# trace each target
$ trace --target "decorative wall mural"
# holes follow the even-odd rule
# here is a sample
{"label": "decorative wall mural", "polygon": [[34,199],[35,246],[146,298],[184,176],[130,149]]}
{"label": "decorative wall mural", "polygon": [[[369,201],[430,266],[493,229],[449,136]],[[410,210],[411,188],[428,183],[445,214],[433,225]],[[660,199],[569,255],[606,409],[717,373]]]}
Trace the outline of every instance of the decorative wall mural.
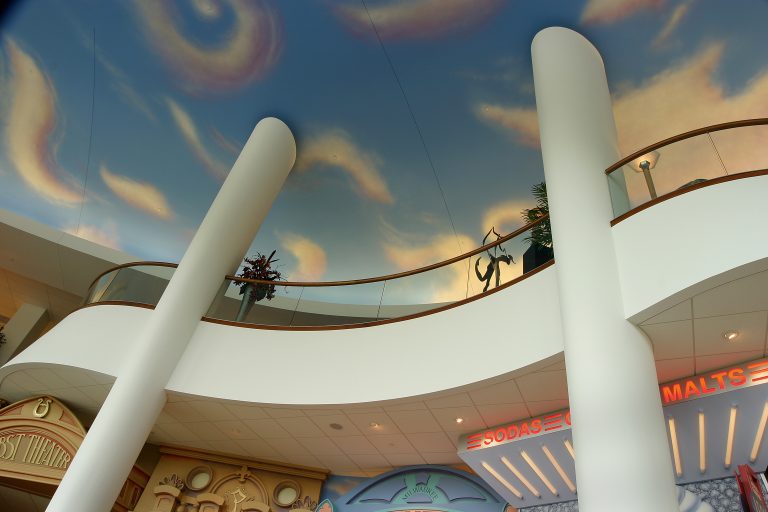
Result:
{"label": "decorative wall mural", "polygon": [[[116,2],[21,0],[3,16],[0,58],[0,204],[5,209],[146,260],[178,261],[258,118],[274,114],[284,119],[298,136],[298,162],[248,253],[267,247],[281,250],[281,271],[287,279],[344,280],[396,272],[469,251],[492,224],[502,236],[520,226],[519,211],[536,206],[528,191],[543,178],[530,58],[530,41],[538,29],[554,24],[574,28],[592,40],[603,54],[613,96],[621,149],[624,154],[668,136],[711,123],[768,115],[768,61],[767,2],[536,0],[393,0],[281,2],[277,0],[220,0]],[[467,295],[467,264],[410,291],[410,301],[441,302]],[[705,151],[681,159],[665,154],[664,163],[700,179]],[[762,135],[756,131],[735,152],[759,146]],[[642,192],[642,178],[630,184],[630,195]],[[488,271],[485,259],[478,272]]]}
{"label": "decorative wall mural", "polygon": [[332,500],[327,498],[321,501],[315,512],[342,512],[417,511],[468,512],[503,512],[507,504],[480,479],[466,472],[441,466],[413,466],[392,471],[375,478],[364,480],[345,494]]}

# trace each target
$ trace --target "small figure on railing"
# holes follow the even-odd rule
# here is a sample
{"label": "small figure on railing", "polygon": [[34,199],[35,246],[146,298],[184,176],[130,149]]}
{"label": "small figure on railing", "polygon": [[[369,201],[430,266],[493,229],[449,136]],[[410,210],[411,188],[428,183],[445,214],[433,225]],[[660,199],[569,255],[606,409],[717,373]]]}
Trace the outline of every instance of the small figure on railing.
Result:
{"label": "small figure on railing", "polygon": [[[483,275],[479,272],[479,266],[482,256],[478,257],[475,263],[475,271],[477,278],[482,282],[486,282],[482,292],[486,292],[494,275],[496,276],[495,283],[495,287],[500,286],[500,271],[499,262],[503,262],[507,264],[515,263],[513,257],[506,254],[506,250],[499,245],[493,246],[493,255],[490,249],[486,251],[490,260]],[[491,234],[495,234],[497,241],[503,237],[495,231],[495,226],[493,226],[483,239],[482,245],[485,245],[488,238]],[[499,250],[502,254],[498,255]]]}

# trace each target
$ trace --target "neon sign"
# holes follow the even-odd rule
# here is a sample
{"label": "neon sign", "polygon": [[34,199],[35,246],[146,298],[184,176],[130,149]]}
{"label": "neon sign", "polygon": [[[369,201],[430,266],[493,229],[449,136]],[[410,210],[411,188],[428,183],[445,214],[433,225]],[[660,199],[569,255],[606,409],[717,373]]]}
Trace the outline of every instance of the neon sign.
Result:
{"label": "neon sign", "polygon": [[570,411],[562,411],[533,419],[518,422],[473,434],[467,436],[466,441],[466,449],[471,450],[479,448],[485,448],[515,440],[537,436],[543,433],[547,433],[565,428],[569,428],[571,424]]}
{"label": "neon sign", "polygon": [[720,393],[754,385],[768,380],[768,360],[761,360],[725,370],[721,370],[704,375],[689,378],[659,386],[663,404],[666,405],[698,398],[707,395]]}
{"label": "neon sign", "polygon": [[[768,382],[768,358],[721,370],[668,383],[659,386],[662,401],[664,406],[699,398],[712,394],[717,394]],[[495,446],[556,431],[570,428],[571,424],[570,411],[565,410],[559,412],[492,428],[465,436],[464,449],[468,451]]]}

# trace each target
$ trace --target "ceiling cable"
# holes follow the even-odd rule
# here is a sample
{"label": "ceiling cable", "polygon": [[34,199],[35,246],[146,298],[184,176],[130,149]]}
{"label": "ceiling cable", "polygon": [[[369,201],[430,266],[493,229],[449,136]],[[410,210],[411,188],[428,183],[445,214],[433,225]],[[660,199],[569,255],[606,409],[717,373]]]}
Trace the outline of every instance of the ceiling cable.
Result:
{"label": "ceiling cable", "polygon": [[391,59],[382,40],[366,4],[365,0],[361,0],[376,37],[396,81],[415,127],[422,146],[425,152],[430,167],[432,171],[439,191],[454,235],[461,254],[465,251],[461,244],[450,209],[449,208],[437,171],[432,159],[421,130],[402,84]]}

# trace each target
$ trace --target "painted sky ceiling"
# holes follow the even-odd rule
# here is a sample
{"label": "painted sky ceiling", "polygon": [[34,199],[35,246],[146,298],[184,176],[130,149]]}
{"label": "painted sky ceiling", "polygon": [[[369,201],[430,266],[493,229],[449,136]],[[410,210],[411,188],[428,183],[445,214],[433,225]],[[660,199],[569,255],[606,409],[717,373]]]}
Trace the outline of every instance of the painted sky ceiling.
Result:
{"label": "painted sky ceiling", "polygon": [[505,233],[522,225],[520,210],[533,205],[529,187],[543,179],[535,112],[529,47],[535,32],[551,24],[570,27],[585,34],[604,53],[622,149],[625,154],[670,135],[712,123],[768,115],[768,2],[761,0],[428,0],[178,1],[31,0],[18,2],[2,22],[1,93],[0,206],[54,227],[146,259],[178,261],[256,121],[270,114],[284,119],[297,134],[298,161],[251,250],[278,251],[283,273],[293,280],[344,279],[388,273],[431,263],[476,247],[492,224]]}

